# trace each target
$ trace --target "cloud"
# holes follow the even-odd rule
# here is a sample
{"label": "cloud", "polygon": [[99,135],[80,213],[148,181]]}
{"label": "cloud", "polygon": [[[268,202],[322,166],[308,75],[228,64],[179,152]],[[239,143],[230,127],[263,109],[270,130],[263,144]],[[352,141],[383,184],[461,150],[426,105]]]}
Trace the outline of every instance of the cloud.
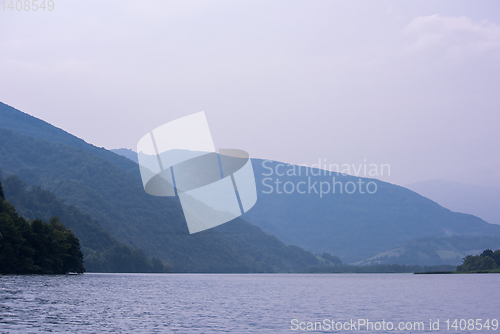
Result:
{"label": "cloud", "polygon": [[404,28],[404,36],[409,38],[409,44],[404,48],[404,52],[410,54],[423,52],[434,51],[442,54],[444,58],[460,61],[473,57],[488,55],[492,54],[496,56],[500,53],[500,25],[495,24],[488,21],[476,22],[467,17],[444,17],[435,13],[434,15],[417,17],[409,24]]}

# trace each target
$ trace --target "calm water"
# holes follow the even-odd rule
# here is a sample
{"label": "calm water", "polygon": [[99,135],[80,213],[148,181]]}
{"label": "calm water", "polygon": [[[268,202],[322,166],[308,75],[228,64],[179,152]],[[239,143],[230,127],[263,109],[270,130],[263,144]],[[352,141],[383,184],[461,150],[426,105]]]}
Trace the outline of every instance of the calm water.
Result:
{"label": "calm water", "polygon": [[[225,332],[238,333],[282,333],[305,332],[291,330],[293,318],[306,329],[307,322],[340,321],[367,319],[371,322],[389,321],[396,327],[400,323],[425,322],[425,330],[392,331],[361,328],[361,332],[391,332],[420,333],[429,332],[429,320],[436,321],[440,319],[440,330],[432,332],[455,333],[500,333],[499,329],[481,330],[446,330],[445,319],[500,319],[500,275],[423,275],[401,274],[247,274],[229,275],[207,274],[86,274],[77,276],[0,276],[0,333],[58,332],[159,333],[165,332],[196,333]],[[356,332],[352,330],[341,330],[340,332]],[[323,327],[324,332],[329,332],[328,327]]]}

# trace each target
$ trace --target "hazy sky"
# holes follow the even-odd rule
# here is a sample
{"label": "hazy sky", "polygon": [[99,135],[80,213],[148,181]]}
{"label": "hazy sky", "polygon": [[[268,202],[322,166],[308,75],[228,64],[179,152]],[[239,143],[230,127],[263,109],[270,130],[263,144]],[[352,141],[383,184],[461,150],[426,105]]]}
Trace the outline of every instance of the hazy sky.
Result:
{"label": "hazy sky", "polygon": [[381,178],[397,185],[438,178],[500,187],[500,1],[312,1],[112,1],[54,0],[54,11],[26,12],[0,8],[0,101],[47,121],[95,145],[110,149],[124,147],[135,149],[138,140],[151,129],[177,118],[203,110],[207,116],[216,148],[239,148],[248,151],[251,156],[312,165],[320,160],[335,164],[391,164],[391,176]]}

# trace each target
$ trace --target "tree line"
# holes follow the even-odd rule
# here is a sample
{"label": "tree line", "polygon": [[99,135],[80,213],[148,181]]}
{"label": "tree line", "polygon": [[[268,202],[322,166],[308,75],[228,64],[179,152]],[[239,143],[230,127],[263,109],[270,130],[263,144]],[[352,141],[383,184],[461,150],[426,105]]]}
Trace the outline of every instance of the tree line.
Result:
{"label": "tree line", "polygon": [[485,249],[482,254],[474,256],[473,255],[469,255],[464,258],[462,265],[458,266],[457,269],[458,272],[476,272],[498,270],[500,271],[500,249],[493,251],[490,249]]}
{"label": "tree line", "polygon": [[0,182],[0,273],[5,274],[62,274],[70,272],[84,273],[85,269],[83,265],[83,255],[80,249],[79,239],[59,221],[57,217],[52,217],[48,223],[38,219],[28,221],[18,215],[13,205],[5,199],[2,185]]}
{"label": "tree line", "polygon": [[81,212],[76,208],[63,202],[52,193],[37,186],[33,186],[28,190],[26,184],[13,174],[2,180],[2,173],[0,169],[0,181],[2,182],[4,195],[16,209],[16,212],[27,220],[39,218],[48,222],[54,216],[59,217],[66,227],[71,230],[79,240],[84,259],[84,265],[87,272],[159,273],[172,272],[173,266],[156,258],[148,259],[142,250],[133,248],[120,242],[104,229],[100,223],[89,215]]}

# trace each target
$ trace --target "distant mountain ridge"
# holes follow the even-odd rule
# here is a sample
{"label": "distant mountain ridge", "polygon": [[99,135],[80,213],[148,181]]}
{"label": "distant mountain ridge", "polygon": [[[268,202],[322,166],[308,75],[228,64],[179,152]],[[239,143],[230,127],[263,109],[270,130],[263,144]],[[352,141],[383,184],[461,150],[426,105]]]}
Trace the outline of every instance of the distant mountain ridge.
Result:
{"label": "distant mountain ridge", "polygon": [[500,225],[500,219],[500,190],[499,188],[467,184],[444,180],[430,180],[428,181],[423,181],[407,185],[405,187],[422,195],[453,211],[471,214],[479,217],[490,223]]}
{"label": "distant mountain ridge", "polygon": [[136,152],[130,149],[122,148],[118,148],[120,149],[113,149],[109,150],[117,154],[125,157],[136,163],[138,163],[138,156]]}
{"label": "distant mountain ridge", "polygon": [[[347,262],[352,262],[367,258],[379,252],[388,251],[388,247],[397,247],[408,243],[415,238],[457,236],[500,235],[500,228],[487,223],[480,219],[471,215],[452,212],[426,198],[404,188],[374,179],[361,178],[365,185],[369,182],[375,182],[378,190],[384,193],[385,200],[381,201],[377,194],[329,194],[320,199],[316,193],[302,195],[297,193],[287,194],[281,189],[282,194],[265,194],[269,189],[269,182],[264,180],[270,169],[276,170],[276,166],[281,165],[279,173],[285,174],[287,164],[268,160],[252,159],[258,187],[259,199],[255,207],[243,216],[244,219],[262,228],[265,232],[275,235],[286,243],[297,245],[315,253],[326,252],[337,255]],[[425,264],[418,257],[407,255],[388,258],[395,261],[406,260],[402,264],[434,265],[459,263],[461,259],[445,258],[441,261],[433,256],[422,257],[430,262]],[[332,176],[344,184],[351,182],[357,183],[360,178],[334,173],[330,176],[314,177],[320,171],[302,170],[302,174],[313,176],[312,183],[330,181]],[[291,177],[284,175],[280,176],[282,184],[286,182],[298,183],[308,181],[305,177]],[[379,225],[370,224],[370,220],[377,220]],[[382,204],[386,208],[385,212],[378,210]],[[423,209],[430,210],[431,214],[429,218]],[[367,264],[372,262],[366,260],[357,263]],[[479,238],[477,243],[478,247],[484,239]],[[307,225],[300,223],[311,219]],[[429,248],[427,252],[433,252],[435,248]]]}
{"label": "distant mountain ridge", "polygon": [[[317,264],[317,258],[298,247],[317,253],[328,253],[339,256],[344,262],[356,262],[402,245],[415,238],[455,236],[500,236],[500,226],[491,225],[474,216],[451,212],[432,201],[407,189],[377,180],[335,174],[336,180],[344,183],[371,182],[377,185],[377,194],[328,194],[320,198],[316,193],[266,194],[269,184],[263,184],[268,169],[263,168],[263,160],[252,159],[257,182],[258,198],[257,204],[243,216],[218,227],[189,237],[180,204],[176,198],[160,198],[147,195],[143,190],[137,164],[112,152],[98,150],[105,158],[91,152],[97,149],[83,141],[67,140],[65,144],[24,136],[0,129],[0,167],[9,174],[17,174],[24,181],[54,192],[57,196],[100,221],[103,226],[121,241],[135,248],[142,248],[147,256],[170,262],[180,271],[284,271]],[[19,116],[9,107],[12,131],[20,131],[25,124],[33,123],[26,114]],[[40,137],[52,138],[54,130],[45,122],[43,128],[36,133]],[[285,176],[280,176],[282,182],[306,182],[304,176]],[[312,181],[331,181],[331,176],[320,176]],[[269,166],[273,168],[282,163],[269,160]],[[0,108],[0,120],[5,118],[4,109]],[[285,246],[279,239],[291,246]],[[59,136],[72,136],[66,133]],[[248,224],[246,220],[259,227]],[[84,145],[84,149],[75,145]]]}
{"label": "distant mountain ridge", "polygon": [[[456,236],[500,236],[500,226],[490,224],[475,216],[453,212],[418,194],[405,188],[375,179],[362,178],[334,173],[324,176],[325,171],[302,167],[302,175],[287,175],[287,164],[270,160],[252,159],[253,166],[255,173],[259,198],[254,208],[243,215],[242,218],[258,226],[268,233],[275,235],[286,243],[297,245],[312,252],[325,252],[339,256],[346,263],[355,262],[396,247],[416,238]],[[335,194],[331,191],[320,198],[318,187],[321,181],[331,184],[333,178],[344,185],[348,183],[355,184],[361,181],[366,186],[370,181],[376,184],[377,191],[373,194],[356,192],[349,194],[344,190],[341,194],[338,186]],[[304,182],[302,191],[308,191],[308,187],[316,181],[316,192],[313,187],[310,193],[301,194],[297,191],[287,194],[282,187],[287,181],[295,185]],[[273,184],[278,180],[281,185],[281,194],[277,193],[277,187]],[[321,176],[314,176],[321,172]]]}

